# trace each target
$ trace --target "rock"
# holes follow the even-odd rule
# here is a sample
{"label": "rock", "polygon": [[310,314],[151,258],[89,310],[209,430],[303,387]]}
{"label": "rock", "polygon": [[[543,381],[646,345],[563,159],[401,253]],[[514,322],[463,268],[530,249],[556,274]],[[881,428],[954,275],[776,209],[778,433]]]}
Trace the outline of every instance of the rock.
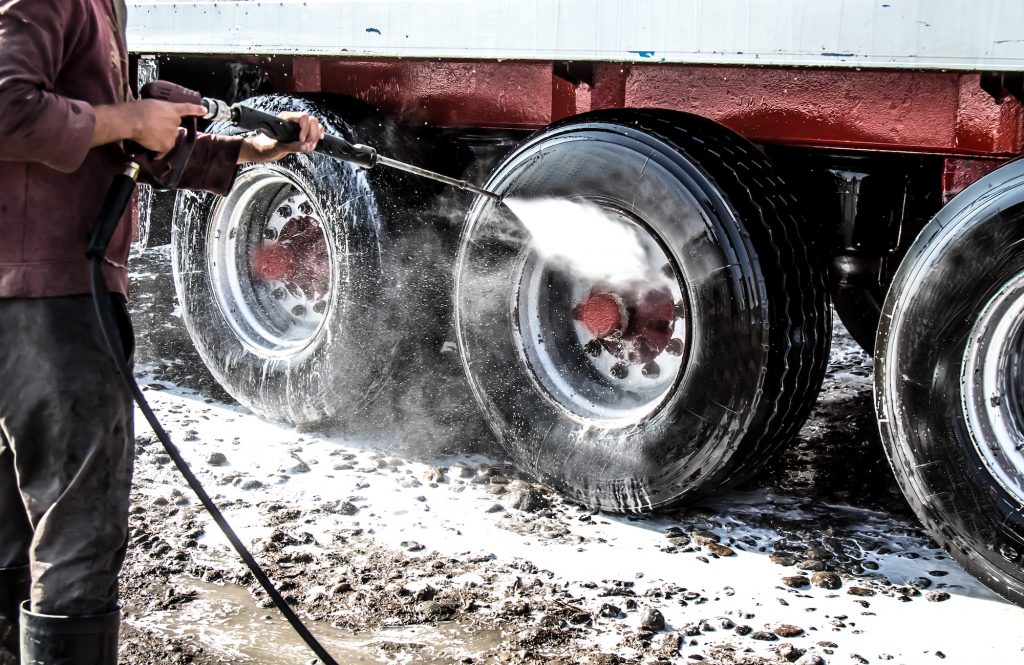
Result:
{"label": "rock", "polygon": [[428,584],[412,593],[414,600],[420,602],[431,601],[436,597],[437,589]]}
{"label": "rock", "polygon": [[223,453],[219,452],[215,452],[210,455],[207,461],[208,465],[217,467],[227,465],[227,458]]}
{"label": "rock", "polygon": [[662,613],[657,608],[647,608],[641,616],[640,621],[640,628],[649,631],[659,632],[665,628],[665,619]]}
{"label": "rock", "polygon": [[785,643],[778,648],[778,655],[788,662],[794,662],[806,653],[804,649],[800,649],[789,643]]}
{"label": "rock", "polygon": [[529,483],[521,481],[514,481],[508,485],[508,500],[511,507],[524,512],[537,512],[548,505],[546,498],[541,494],[539,490]]}
{"label": "rock", "polygon": [[359,508],[349,501],[344,501],[338,505],[334,512],[344,516],[352,516],[359,512]]}
{"label": "rock", "polygon": [[851,595],[866,597],[870,596],[874,596],[876,592],[871,589],[863,587],[855,587],[849,587],[847,593]]}
{"label": "rock", "polygon": [[811,578],[811,583],[815,586],[826,589],[834,590],[842,587],[842,581],[839,575],[833,572],[822,571],[824,572],[815,572]]}
{"label": "rock", "polygon": [[488,513],[497,513],[504,512],[505,508],[501,504],[495,503],[488,507],[485,512]]}
{"label": "rock", "polygon": [[606,618],[617,618],[621,613],[621,609],[617,606],[608,603],[604,603],[599,610],[599,616]]}
{"label": "rock", "polygon": [[428,483],[442,483],[446,482],[445,469],[438,467],[433,467],[428,469],[424,476]]}
{"label": "rock", "polygon": [[809,559],[800,561],[797,565],[797,568],[809,572],[817,572],[824,571],[826,567],[823,561],[817,560]]}
{"label": "rock", "polygon": [[826,549],[814,547],[816,548],[811,548],[805,551],[803,555],[805,559],[825,561],[834,558],[833,553]]}
{"label": "rock", "polygon": [[741,636],[745,636],[750,634],[754,631],[750,626],[746,625],[737,625],[734,630],[737,634]]}
{"label": "rock", "polygon": [[693,531],[691,534],[691,539],[696,543],[702,545],[714,544],[720,542],[720,537],[716,534],[706,531]]}
{"label": "rock", "polygon": [[773,633],[768,631],[756,631],[751,634],[751,638],[756,640],[765,641],[775,641],[779,638]]}
{"label": "rock", "polygon": [[487,483],[498,473],[491,465],[485,464],[480,464],[475,471],[472,478],[472,482],[480,484]]}
{"label": "rock", "polygon": [[342,581],[335,585],[332,591],[332,595],[338,595],[352,591],[352,585],[348,582]]}
{"label": "rock", "polygon": [[863,561],[859,564],[865,569],[875,571],[879,569],[879,565],[877,562],[868,560],[869,561]]}
{"label": "rock", "polygon": [[799,588],[807,586],[810,584],[810,580],[805,575],[797,575],[795,576],[786,576],[782,578],[783,583],[787,586],[794,588]]}
{"label": "rock", "polygon": [[947,600],[950,598],[950,594],[946,592],[940,591],[933,591],[926,594],[926,600],[932,602],[942,602]]}
{"label": "rock", "polygon": [[467,479],[473,477],[475,473],[473,469],[463,464],[460,464],[455,466],[455,475],[460,478]]}
{"label": "rock", "polygon": [[929,578],[925,577],[918,577],[910,580],[909,584],[914,587],[918,589],[926,589],[932,586],[933,582]]}
{"label": "rock", "polygon": [[304,462],[299,462],[299,463],[287,469],[287,473],[298,474],[307,473],[310,471],[310,467]]}
{"label": "rock", "polygon": [[797,562],[796,558],[790,555],[781,553],[773,553],[769,555],[769,560],[773,563],[783,566],[794,566]]}
{"label": "rock", "polygon": [[240,486],[241,490],[249,491],[261,489],[264,487],[264,483],[256,479],[250,479],[243,482]]}
{"label": "rock", "polygon": [[804,656],[797,661],[795,665],[825,665],[826,661],[822,657],[817,654],[809,653]]}
{"label": "rock", "polygon": [[804,629],[790,624],[781,624],[775,628],[773,632],[780,637],[789,638],[798,636],[804,633]]}
{"label": "rock", "polygon": [[415,541],[403,541],[399,544],[410,552],[418,552],[424,550],[425,546]]}
{"label": "rock", "polygon": [[709,553],[722,557],[734,556],[735,552],[729,547],[716,543],[707,543],[705,546]]}
{"label": "rock", "polygon": [[721,617],[718,622],[719,627],[726,630],[731,629],[735,627],[735,623],[730,619],[726,617]]}

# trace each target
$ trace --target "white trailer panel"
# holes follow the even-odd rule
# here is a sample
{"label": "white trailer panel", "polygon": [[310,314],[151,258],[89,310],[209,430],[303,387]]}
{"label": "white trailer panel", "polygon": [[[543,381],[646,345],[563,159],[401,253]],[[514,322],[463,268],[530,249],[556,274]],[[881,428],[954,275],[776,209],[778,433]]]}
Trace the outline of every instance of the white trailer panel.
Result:
{"label": "white trailer panel", "polygon": [[139,53],[272,54],[405,58],[561,60],[1009,71],[1024,71],[1024,0],[306,0],[189,2],[154,0],[129,3],[129,47]]}

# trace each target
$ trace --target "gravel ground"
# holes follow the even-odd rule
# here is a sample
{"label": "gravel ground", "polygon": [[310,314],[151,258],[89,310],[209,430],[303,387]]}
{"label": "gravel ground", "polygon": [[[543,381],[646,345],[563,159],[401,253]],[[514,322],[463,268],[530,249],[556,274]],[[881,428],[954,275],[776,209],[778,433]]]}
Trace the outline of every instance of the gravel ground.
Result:
{"label": "gravel ground", "polygon": [[[589,511],[518,475],[497,449],[424,457],[409,441],[385,445],[293,430],[262,422],[232,402],[205,372],[175,316],[165,247],[136,255],[134,314],[139,344],[138,371],[156,410],[198,474],[292,604],[342,663],[905,663],[1010,663],[1024,660],[1023,611],[989,593],[939,550],[914,519],[895,485],[876,433],[871,404],[871,363],[839,326],[822,396],[796,443],[751,484],[693,507],[652,518],[628,518]],[[309,663],[312,657],[294,637],[229,549],[140,418],[131,543],[122,581],[125,616],[122,663]]]}

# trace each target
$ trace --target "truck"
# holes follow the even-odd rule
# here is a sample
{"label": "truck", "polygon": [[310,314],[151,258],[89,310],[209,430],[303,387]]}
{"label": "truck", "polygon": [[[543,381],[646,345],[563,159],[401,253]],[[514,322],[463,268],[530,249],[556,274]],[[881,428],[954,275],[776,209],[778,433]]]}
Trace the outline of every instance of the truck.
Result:
{"label": "truck", "polygon": [[[430,425],[406,430],[412,437],[445,431],[470,438],[483,421],[522,471],[595,509],[630,513],[664,510],[751,477],[798,432],[816,399],[828,363],[833,311],[873,359],[876,416],[888,460],[911,507],[934,536],[964,568],[1008,600],[1024,603],[1024,161],[1013,161],[1024,149],[1024,5],[1016,0],[646,0],[263,0],[129,2],[128,43],[138,83],[160,78],[265,111],[306,110],[331,132],[397,158],[477,183],[503,198],[472,197],[379,168],[366,170],[316,154],[296,154],[277,164],[242,166],[229,195],[145,191],[136,209],[143,241],[169,244],[184,326],[210,371],[232,396],[259,415],[305,428],[332,426],[356,433],[389,420]],[[231,134],[231,126],[215,123],[207,131]]]}

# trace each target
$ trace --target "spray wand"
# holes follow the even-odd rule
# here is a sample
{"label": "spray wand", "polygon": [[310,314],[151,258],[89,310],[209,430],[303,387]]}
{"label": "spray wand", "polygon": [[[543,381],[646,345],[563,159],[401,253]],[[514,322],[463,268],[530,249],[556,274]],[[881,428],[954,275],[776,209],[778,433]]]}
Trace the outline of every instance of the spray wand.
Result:
{"label": "spray wand", "polygon": [[[241,128],[262,133],[281,142],[289,143],[299,140],[300,129],[297,124],[267,113],[239,104],[230,105],[218,99],[202,97],[199,93],[165,81],[154,81],[144,85],[141,96],[175,102],[185,102],[201,104],[208,110],[203,119],[214,121],[225,121]],[[428,170],[381,155],[372,147],[360,144],[353,144],[336,135],[326,135],[318,143],[315,152],[369,169],[381,165],[440,182],[500,202],[501,196],[465,181]]]}

